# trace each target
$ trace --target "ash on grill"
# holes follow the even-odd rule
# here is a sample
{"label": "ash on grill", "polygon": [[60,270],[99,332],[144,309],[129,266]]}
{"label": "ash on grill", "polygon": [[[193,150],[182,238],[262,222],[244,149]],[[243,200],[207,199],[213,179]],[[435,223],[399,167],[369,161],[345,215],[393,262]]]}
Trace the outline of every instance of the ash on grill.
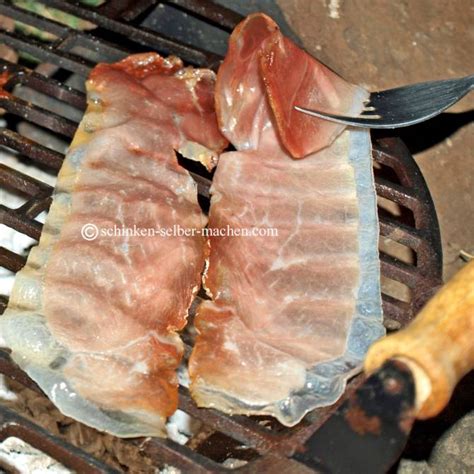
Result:
{"label": "ash on grill", "polygon": [[[228,34],[241,18],[239,14],[207,0],[66,0],[44,0],[40,2],[25,0],[0,0],[0,44],[0,65],[6,93],[0,93],[0,106],[4,111],[5,126],[0,129],[1,158],[0,173],[0,224],[3,224],[0,246],[0,313],[6,307],[14,273],[24,265],[28,249],[39,239],[44,215],[50,204],[50,195],[67,146],[74,133],[85,106],[84,82],[94,63],[115,61],[133,52],[156,50],[162,54],[175,54],[190,64],[216,68],[225,50]],[[7,351],[0,349],[0,372],[7,375],[6,384],[17,395],[15,400],[0,400],[0,436],[2,440],[15,435],[76,472],[153,472],[167,464],[191,472],[212,472],[234,469],[244,472],[265,470],[303,469],[296,461],[288,459],[321,425],[335,407],[317,409],[294,428],[285,428],[271,418],[230,416],[208,409],[197,409],[183,382],[180,392],[180,414],[174,417],[170,426],[171,439],[122,440],[98,432],[64,416],[44,397],[33,382],[11,362]],[[441,252],[439,230],[432,202],[423,179],[411,156],[401,142],[394,138],[378,136],[375,141],[374,153],[377,193],[379,197],[383,302],[387,329],[397,329],[406,324],[441,282]],[[194,167],[193,171],[204,208],[208,203],[209,175]],[[344,399],[361,381],[357,376],[348,386]],[[191,328],[183,337],[188,344],[192,343]],[[281,21],[278,12],[266,10],[269,14]],[[235,8],[247,7],[235,0]]]}

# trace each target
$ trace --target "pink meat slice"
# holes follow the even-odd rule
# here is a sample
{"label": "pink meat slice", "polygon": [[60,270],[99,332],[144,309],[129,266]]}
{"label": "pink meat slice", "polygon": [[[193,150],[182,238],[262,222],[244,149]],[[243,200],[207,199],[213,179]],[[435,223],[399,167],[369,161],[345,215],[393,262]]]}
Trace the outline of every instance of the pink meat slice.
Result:
{"label": "pink meat slice", "polygon": [[211,233],[209,264],[204,283],[212,300],[200,304],[196,321],[198,336],[189,364],[192,395],[200,406],[214,407],[230,413],[275,415],[285,425],[294,425],[312,408],[333,403],[343,391],[346,379],[359,369],[368,344],[383,333],[380,302],[375,195],[370,158],[370,139],[366,131],[343,130],[340,126],[293,113],[293,106],[297,101],[308,106],[360,110],[366,91],[349,84],[284,38],[273,21],[265,15],[255,14],[243,21],[232,34],[228,53],[218,73],[216,92],[217,111],[220,129],[238,151],[221,154],[211,190],[210,228],[267,229],[267,234],[245,237],[218,237]]}
{"label": "pink meat slice", "polygon": [[344,115],[357,115],[361,110],[363,101],[367,96],[366,91],[347,82],[299,48],[290,40],[276,31],[265,43],[260,56],[261,74],[282,143],[293,158],[301,158],[330,145],[344,129],[342,125],[308,116],[294,109],[294,105]]}
{"label": "pink meat slice", "polygon": [[[214,106],[214,73],[208,70],[184,68],[180,60],[151,53],[132,56],[116,64],[100,64],[93,70],[87,83],[88,108],[60,171],[52,205],[38,247],[33,249],[23,270],[18,273],[8,308],[1,322],[1,329],[14,358],[43,389],[64,413],[98,429],[120,436],[163,435],[165,421],[177,408],[177,369],[183,354],[183,345],[177,333],[185,326],[189,307],[200,282],[207,247],[202,236],[161,235],[160,229],[186,228],[202,229],[208,221],[198,205],[196,186],[189,173],[178,164],[176,151],[210,166],[227,143],[218,130]],[[87,241],[81,232],[87,228],[99,231],[96,238]]]}

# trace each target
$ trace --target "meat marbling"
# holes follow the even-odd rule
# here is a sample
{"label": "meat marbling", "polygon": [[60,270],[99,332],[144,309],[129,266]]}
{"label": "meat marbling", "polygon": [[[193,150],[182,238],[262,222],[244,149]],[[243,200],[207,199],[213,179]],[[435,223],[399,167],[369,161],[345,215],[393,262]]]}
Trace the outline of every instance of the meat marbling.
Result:
{"label": "meat marbling", "polygon": [[230,413],[273,415],[286,425],[295,425],[310,409],[334,403],[342,393],[347,379],[359,370],[368,345],[384,333],[380,298],[376,201],[371,162],[370,132],[351,129],[303,115],[293,109],[293,104],[357,114],[368,92],[344,81],[281,35],[275,23],[265,15],[255,14],[243,21],[232,34],[228,54],[218,73],[216,92],[217,111],[220,128],[238,151],[221,154],[211,190],[212,195],[209,226],[238,228],[271,227],[278,231],[278,237],[211,237],[209,264],[204,284],[212,299],[200,304],[196,321],[198,336],[190,361],[191,391],[199,406],[214,407]]}
{"label": "meat marbling", "polygon": [[[214,107],[214,72],[184,67],[179,59],[150,53],[131,56],[116,64],[100,64],[93,70],[87,83],[88,107],[60,171],[51,207],[38,246],[31,250],[25,267],[18,273],[7,310],[0,320],[0,330],[16,362],[35,380],[62,412],[98,429],[123,437],[164,434],[165,419],[177,408],[177,387],[176,370],[182,358],[183,346],[177,333],[186,323],[188,309],[199,285],[206,252],[205,239],[200,235],[163,237],[158,233],[145,236],[132,235],[133,230],[180,227],[201,229],[206,225],[206,218],[198,205],[196,185],[190,175],[177,162],[175,151],[210,165],[227,143],[218,130]],[[130,229],[121,235],[102,235],[103,229]],[[96,228],[100,235],[88,241],[80,234],[85,225],[90,225],[85,237],[92,238]]]}

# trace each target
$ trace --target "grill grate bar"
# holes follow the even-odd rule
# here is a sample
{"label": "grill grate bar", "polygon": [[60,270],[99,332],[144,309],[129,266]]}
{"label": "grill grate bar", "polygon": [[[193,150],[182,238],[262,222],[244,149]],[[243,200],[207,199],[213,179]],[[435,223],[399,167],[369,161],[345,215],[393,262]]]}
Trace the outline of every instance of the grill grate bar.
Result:
{"label": "grill grate bar", "polygon": [[263,453],[271,449],[274,443],[271,442],[270,438],[275,438],[275,435],[271,436],[270,432],[262,427],[253,419],[242,416],[237,416],[230,417],[216,410],[205,408],[198,408],[192,400],[188,390],[180,386],[180,409],[184,411],[193,417],[202,421],[206,424],[223,433],[227,433],[231,432],[233,438],[242,443]]}
{"label": "grill grate bar", "polygon": [[52,435],[46,430],[23,417],[19,416],[12,410],[5,407],[0,407],[0,439],[3,440],[11,436],[17,437],[50,456],[54,459],[60,460],[65,466],[70,468],[77,472],[96,474],[119,474],[119,472],[94,458],[73,445],[59,438]]}
{"label": "grill grate bar", "polygon": [[401,327],[408,323],[412,317],[411,311],[410,304],[396,299],[389,295],[382,293],[382,298],[383,310],[385,315],[390,315],[390,319],[385,316],[385,321],[389,320],[392,322],[398,323],[397,328]]}
{"label": "grill grate bar", "polygon": [[52,150],[29,139],[9,129],[2,129],[0,132],[0,144],[17,151],[39,163],[48,167],[58,172],[63,162],[64,155],[54,150]]}
{"label": "grill grate bar", "polygon": [[379,216],[380,233],[382,236],[389,237],[393,240],[406,246],[416,250],[424,243],[425,233],[386,216]]}
{"label": "grill grate bar", "polygon": [[21,256],[3,247],[0,247],[0,262],[1,266],[15,273],[19,271],[26,263],[26,257]]}
{"label": "grill grate bar", "polygon": [[[104,61],[113,62],[120,60],[130,54],[130,52],[122,47],[119,47],[111,44],[100,38],[77,31],[73,31],[65,37],[58,40],[55,47],[60,50],[69,51],[79,46],[89,50],[94,51],[94,55],[100,56]],[[96,61],[91,61],[91,64],[96,64]]]}
{"label": "grill grate bar", "polygon": [[0,221],[5,225],[34,239],[38,241],[40,237],[43,225],[39,222],[29,218],[22,212],[17,212],[2,205],[0,205]]}
{"label": "grill grate bar", "polygon": [[[69,67],[71,71],[87,76],[94,63],[86,61],[79,57],[62,53],[60,52],[70,50],[75,46],[80,45],[98,54],[103,60],[116,61],[131,53],[117,45],[113,45],[101,38],[97,38],[91,34],[80,30],[76,30],[56,21],[48,19],[26,10],[9,4],[4,4],[0,3],[0,13],[9,16],[26,24],[49,32],[58,37],[56,41],[48,44],[43,42],[31,41],[31,36],[24,35],[21,33],[13,34],[7,33],[10,42],[16,42],[16,46],[21,50],[26,50],[25,47],[30,49],[29,53],[39,58],[54,51],[62,62],[62,67]],[[23,42],[20,49],[18,42]]]}
{"label": "grill grate bar", "polygon": [[72,0],[41,0],[46,5],[54,7],[71,14],[90,21],[95,24],[107,30],[120,35],[148,48],[152,48],[167,54],[175,54],[185,61],[195,65],[204,66],[217,65],[220,59],[218,55],[206,52],[200,49],[171,39],[165,36],[143,27],[138,28],[105,16],[99,15],[95,9],[82,6],[79,2]]}
{"label": "grill grate bar", "polygon": [[52,61],[58,66],[79,74],[85,77],[88,75],[93,66],[93,63],[76,56],[60,51],[52,46],[46,46],[42,43],[34,40],[27,36],[20,33],[11,33],[2,31],[0,34],[0,41],[15,49],[20,50],[29,54],[45,63]]}
{"label": "grill grate bar", "polygon": [[[403,201],[404,193],[412,207],[405,205],[412,211],[416,229],[411,227],[412,231],[407,234],[411,239],[416,232],[422,239],[417,245],[416,249],[408,243],[406,245],[416,250],[416,267],[419,273],[419,278],[413,292],[415,298],[411,305],[411,312],[413,316],[420,309],[442,282],[442,256],[441,241],[435,209],[425,181],[418,167],[414,161],[405,145],[399,140],[392,138],[384,138],[377,141],[374,157],[376,161],[393,169],[400,181],[401,186],[387,181],[379,183],[380,188],[376,191],[395,202]],[[402,233],[406,230],[407,226],[402,223],[399,227]],[[381,230],[386,219],[381,219]],[[394,193],[389,192],[389,187],[393,187]],[[392,199],[395,194],[399,201]]]}
{"label": "grill grate bar", "polygon": [[243,18],[241,15],[235,12],[208,0],[167,0],[166,3],[180,7],[187,11],[192,12],[221,28],[231,31]]}
{"label": "grill grate bar", "polygon": [[30,25],[34,25],[41,30],[46,31],[56,36],[61,36],[73,31],[69,27],[55,21],[36,14],[36,13],[29,11],[8,3],[2,3],[0,6],[0,12],[4,15],[13,18],[17,21]]}
{"label": "grill grate bar", "polygon": [[379,177],[375,177],[375,181],[376,189],[378,195],[405,207],[412,209],[417,205],[417,200],[415,195],[410,191],[403,187],[399,185],[388,181],[384,179]]}
{"label": "grill grate bar", "polygon": [[49,210],[50,204],[51,206],[52,199],[49,194],[44,194],[44,198],[40,195],[36,196],[35,198],[30,200],[18,209],[18,212],[23,214],[26,218],[33,219],[41,213],[41,212]]}
{"label": "grill grate bar", "polygon": [[127,21],[131,21],[146,11],[150,7],[156,4],[158,0],[117,0],[113,2],[106,2],[98,7],[97,7],[96,11],[102,15],[117,20],[121,19]]}
{"label": "grill grate bar", "polygon": [[[6,373],[12,379],[19,382],[24,386],[38,393],[43,393],[36,383],[29,378],[28,375],[15,364],[13,363],[9,354],[8,350],[4,349],[0,349],[0,371],[2,374]],[[3,311],[0,307],[0,311],[3,312]]]}
{"label": "grill grate bar", "polygon": [[382,273],[386,273],[390,272],[391,278],[404,284],[408,286],[412,289],[416,287],[419,281],[420,276],[418,271],[417,271],[416,267],[407,264],[383,252],[380,252],[380,260]]}
{"label": "grill grate bar", "polygon": [[38,180],[6,166],[7,165],[0,164],[0,183],[3,187],[19,191],[29,196],[35,196],[47,194],[51,195],[53,190],[52,187]]}
{"label": "grill grate bar", "polygon": [[0,70],[9,72],[9,77],[4,88],[10,91],[14,85],[19,84],[24,85],[37,90],[44,94],[66,103],[80,110],[84,110],[86,106],[86,99],[85,94],[61,83],[56,80],[37,73],[19,65],[0,59]]}
{"label": "grill grate bar", "polygon": [[221,465],[213,461],[186,447],[167,439],[164,440],[156,438],[152,438],[141,445],[143,451],[152,458],[160,460],[159,462],[174,466],[178,466],[183,472],[190,472],[198,474],[213,473],[227,471]]}
{"label": "grill grate bar", "polygon": [[[265,454],[273,450],[278,446],[278,452],[287,456],[292,456],[295,447],[303,443],[318,429],[334,409],[335,406],[318,409],[310,415],[311,420],[306,419],[294,427],[290,428],[275,423],[273,429],[268,429],[259,423],[267,423],[269,419],[254,417],[248,417],[240,415],[229,416],[216,410],[207,408],[198,408],[193,401],[187,389],[180,387],[180,409],[222,433],[232,433],[232,438],[245,445],[256,450],[261,454]],[[339,404],[347,397],[351,390],[344,395]]]}
{"label": "grill grate bar", "polygon": [[11,96],[7,97],[3,94],[0,98],[0,107],[15,115],[47,128],[55,132],[71,138],[73,137],[78,124],[55,113],[29,103],[17,97]]}

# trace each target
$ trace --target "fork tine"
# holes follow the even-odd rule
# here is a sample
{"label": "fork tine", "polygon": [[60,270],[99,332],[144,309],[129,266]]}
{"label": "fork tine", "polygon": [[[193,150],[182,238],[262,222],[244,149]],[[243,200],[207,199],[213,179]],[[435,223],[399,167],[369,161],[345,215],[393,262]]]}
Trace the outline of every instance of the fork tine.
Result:
{"label": "fork tine", "polygon": [[358,117],[343,117],[333,114],[315,111],[298,106],[294,106],[294,109],[298,111],[314,117],[329,120],[333,122],[338,123],[345,125],[350,125],[365,128],[392,128],[384,126],[380,127],[376,122],[380,117],[379,115],[368,116],[364,116],[364,118]]}
{"label": "fork tine", "polygon": [[429,119],[439,114],[461,99],[465,95],[474,88],[474,75],[462,78],[428,82],[405,86],[378,92],[374,92],[370,94],[369,100],[364,101],[364,106],[360,115],[356,117],[346,117],[334,114],[310,110],[295,106],[296,110],[316,117],[328,119],[335,122],[343,124],[369,128],[398,128],[416,124]]}
{"label": "fork tine", "polygon": [[376,108],[382,103],[384,106],[389,105],[398,105],[400,101],[412,103],[416,102],[417,104],[426,103],[438,103],[441,99],[450,101],[448,97],[455,97],[465,89],[467,94],[469,87],[469,83],[473,81],[474,76],[467,76],[469,77],[458,79],[452,79],[428,82],[404,86],[384,91],[375,92],[370,95],[370,101]]}

